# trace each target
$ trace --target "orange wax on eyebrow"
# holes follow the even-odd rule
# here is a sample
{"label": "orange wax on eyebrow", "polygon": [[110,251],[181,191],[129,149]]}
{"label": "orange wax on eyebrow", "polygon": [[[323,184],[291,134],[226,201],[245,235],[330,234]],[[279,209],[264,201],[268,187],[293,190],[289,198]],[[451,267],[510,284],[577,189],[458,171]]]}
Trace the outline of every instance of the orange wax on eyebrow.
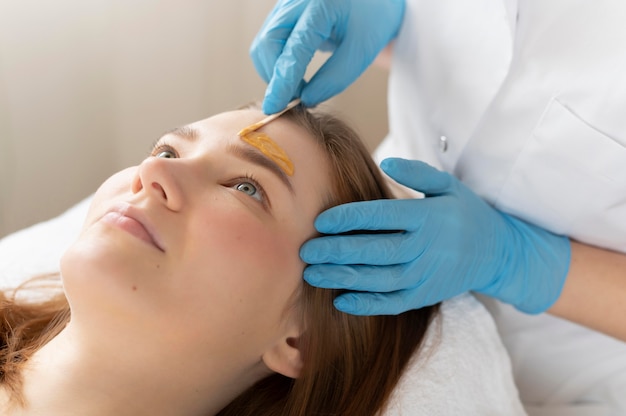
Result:
{"label": "orange wax on eyebrow", "polygon": [[257,126],[253,125],[241,130],[238,134],[242,140],[260,150],[265,155],[276,163],[287,175],[292,176],[294,172],[294,165],[284,150],[267,135],[256,130]]}

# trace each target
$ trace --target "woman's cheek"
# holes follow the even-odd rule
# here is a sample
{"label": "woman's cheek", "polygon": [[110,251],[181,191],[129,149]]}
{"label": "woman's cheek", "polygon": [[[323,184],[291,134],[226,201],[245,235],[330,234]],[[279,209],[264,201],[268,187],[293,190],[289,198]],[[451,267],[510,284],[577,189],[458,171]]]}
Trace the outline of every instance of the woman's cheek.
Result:
{"label": "woman's cheek", "polygon": [[84,227],[92,223],[102,216],[107,208],[111,205],[113,201],[120,199],[120,197],[130,193],[131,182],[138,167],[134,166],[125,169],[114,174],[102,183],[95,193],[89,207],[84,224]]}
{"label": "woman's cheek", "polygon": [[207,225],[206,239],[203,245],[211,248],[204,252],[205,258],[213,261],[213,271],[216,267],[233,278],[247,279],[251,276],[260,276],[269,273],[275,276],[296,274],[300,277],[304,266],[299,257],[299,248],[298,239],[293,230],[284,227],[284,224],[272,224],[268,221],[264,222],[251,214],[243,214],[223,217],[219,220],[211,221],[212,225]]}

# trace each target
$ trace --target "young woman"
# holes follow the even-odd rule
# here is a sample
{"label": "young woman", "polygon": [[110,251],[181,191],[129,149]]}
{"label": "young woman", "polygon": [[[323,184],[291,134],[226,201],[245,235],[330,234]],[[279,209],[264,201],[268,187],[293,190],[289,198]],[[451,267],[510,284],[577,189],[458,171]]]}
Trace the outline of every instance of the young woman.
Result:
{"label": "young woman", "polygon": [[238,131],[264,117],[258,108],[223,113],[172,131],[158,141],[149,157],[140,164],[113,175],[96,192],[80,236],[61,259],[62,292],[43,286],[47,299],[19,296],[21,292],[3,294],[0,364],[0,409],[7,415],[236,415],[376,415],[382,411],[406,364],[420,344],[437,306],[393,316],[361,317],[341,313],[332,306],[338,292],[310,287],[302,280],[304,266],[299,256],[300,245],[317,234],[312,223],[318,213],[336,204],[391,197],[382,177],[355,133],[337,119],[297,107],[261,129],[294,164],[292,173],[266,152],[238,136]]}

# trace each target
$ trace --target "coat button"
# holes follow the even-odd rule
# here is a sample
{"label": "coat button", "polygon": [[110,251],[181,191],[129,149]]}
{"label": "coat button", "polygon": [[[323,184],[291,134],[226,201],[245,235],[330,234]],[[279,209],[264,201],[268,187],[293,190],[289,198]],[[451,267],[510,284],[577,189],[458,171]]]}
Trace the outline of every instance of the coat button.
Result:
{"label": "coat button", "polygon": [[441,135],[439,141],[439,148],[442,153],[444,153],[447,151],[448,147],[448,139],[445,135]]}

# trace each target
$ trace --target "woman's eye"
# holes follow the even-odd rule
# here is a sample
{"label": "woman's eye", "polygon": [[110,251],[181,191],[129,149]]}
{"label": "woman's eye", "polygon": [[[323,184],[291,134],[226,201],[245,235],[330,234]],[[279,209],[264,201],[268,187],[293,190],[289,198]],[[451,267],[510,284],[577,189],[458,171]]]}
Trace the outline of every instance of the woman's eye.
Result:
{"label": "woman's eye", "polygon": [[154,157],[159,158],[175,158],[178,156],[171,150],[160,150],[156,152],[155,151]]}
{"label": "woman's eye", "polygon": [[256,185],[252,183],[248,182],[241,182],[235,185],[235,189],[248,195],[262,202],[263,202],[263,198],[262,191],[258,189]]}
{"label": "woman's eye", "polygon": [[171,159],[180,157],[175,148],[166,143],[167,142],[160,142],[156,143],[150,153],[150,157],[160,158]]}

